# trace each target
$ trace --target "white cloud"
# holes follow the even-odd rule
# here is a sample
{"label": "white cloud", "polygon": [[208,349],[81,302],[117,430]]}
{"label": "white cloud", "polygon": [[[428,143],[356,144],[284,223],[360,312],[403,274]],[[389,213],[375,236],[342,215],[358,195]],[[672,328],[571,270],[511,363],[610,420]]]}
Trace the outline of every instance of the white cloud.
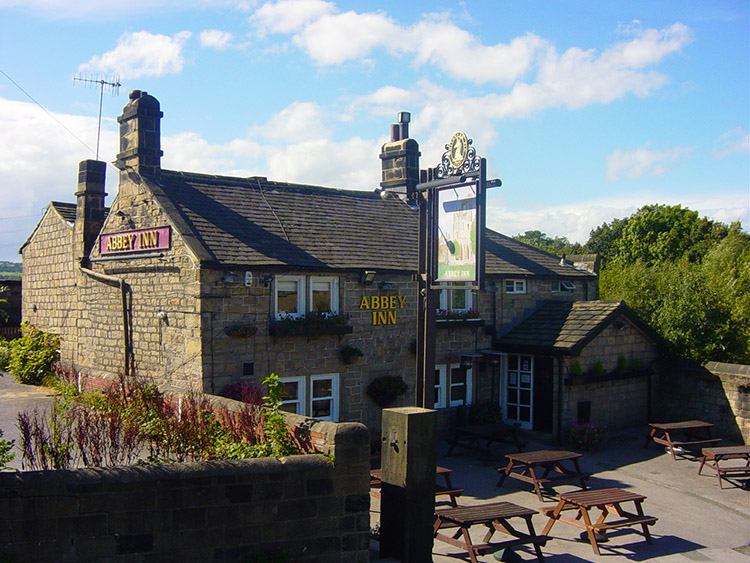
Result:
{"label": "white cloud", "polygon": [[722,146],[713,151],[714,158],[721,159],[733,154],[746,154],[750,153],[750,136],[742,127],[738,127],[724,133],[721,137],[722,141]]}
{"label": "white cloud", "polygon": [[205,30],[200,33],[199,38],[202,47],[212,48],[219,50],[224,50],[231,46],[232,41],[234,37],[232,33],[213,29],[209,30]]}
{"label": "white cloud", "polygon": [[103,54],[94,56],[89,62],[79,65],[78,70],[88,72],[117,73],[123,79],[129,79],[143,77],[158,77],[168,74],[175,74],[181,72],[185,62],[182,52],[183,45],[191,37],[191,33],[187,31],[179,32],[171,37],[160,34],[154,34],[144,31],[123,34],[114,49]]}
{"label": "white cloud", "polygon": [[318,104],[309,102],[295,102],[270,118],[266,124],[251,128],[250,136],[260,136],[273,142],[298,142],[308,139],[328,138],[331,133],[331,124],[326,122],[327,118],[326,114]]}
{"label": "white cloud", "polygon": [[510,84],[528,71],[539,51],[547,45],[546,41],[531,33],[513,39],[510,43],[485,46],[469,33],[449,22],[434,19],[418,23],[410,32],[407,43],[413,46],[416,64],[432,63],[454,78],[465,80],[478,84],[493,82],[504,84]]}
{"label": "white cloud", "polygon": [[307,24],[324,15],[334,13],[335,7],[333,3],[320,0],[283,0],[275,3],[265,3],[252,15],[251,20],[262,34],[269,32],[274,33],[293,33],[299,31]]}
{"label": "white cloud", "polygon": [[692,147],[676,147],[665,150],[651,150],[648,144],[633,151],[623,151],[618,149],[609,155],[606,160],[607,170],[607,176],[610,181],[616,181],[623,178],[632,178],[644,176],[663,176],[669,172],[670,165],[688,156],[693,151]]}
{"label": "white cloud", "polygon": [[392,52],[402,49],[406,41],[398,40],[403,31],[389,18],[382,13],[368,13],[360,14],[350,11],[341,14],[325,15],[314,20],[293,38],[294,43],[304,49],[311,58],[321,65],[334,65],[365,57],[376,47],[385,47]]}

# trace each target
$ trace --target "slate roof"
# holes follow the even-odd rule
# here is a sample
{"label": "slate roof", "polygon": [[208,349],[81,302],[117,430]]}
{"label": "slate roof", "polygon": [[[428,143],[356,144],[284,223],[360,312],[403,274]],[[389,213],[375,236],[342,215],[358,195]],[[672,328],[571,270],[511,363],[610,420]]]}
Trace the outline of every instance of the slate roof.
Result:
{"label": "slate roof", "polygon": [[[373,269],[382,271],[417,272],[418,213],[394,198],[383,199],[375,192],[345,190],[271,181],[261,177],[238,178],[162,170],[159,185],[148,180],[148,185],[202,262],[215,265],[324,270],[350,270]],[[584,278],[592,276],[569,265],[560,265],[560,259],[488,229],[486,272],[491,275]]]}
{"label": "slate roof", "polygon": [[652,330],[631,310],[621,301],[549,301],[539,307],[530,316],[499,339],[495,345],[495,349],[502,351],[572,355],[578,355],[583,348],[611,323],[623,316],[655,343],[658,339]]}
{"label": "slate roof", "polygon": [[66,222],[74,223],[76,219],[76,205],[74,204],[63,202],[52,201],[50,204],[60,215]]}

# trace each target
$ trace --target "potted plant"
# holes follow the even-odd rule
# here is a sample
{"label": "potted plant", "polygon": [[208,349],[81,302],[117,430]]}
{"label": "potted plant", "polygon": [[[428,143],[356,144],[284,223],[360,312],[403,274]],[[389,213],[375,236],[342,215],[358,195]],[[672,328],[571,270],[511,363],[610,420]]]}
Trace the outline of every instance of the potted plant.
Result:
{"label": "potted plant", "polygon": [[353,364],[357,362],[358,358],[362,357],[364,354],[360,349],[351,345],[347,344],[340,349],[339,353],[342,360],[345,364]]}
{"label": "potted plant", "polygon": [[382,407],[384,407],[394,402],[400,396],[406,393],[409,388],[401,376],[386,375],[373,379],[366,389],[366,392],[375,403]]}

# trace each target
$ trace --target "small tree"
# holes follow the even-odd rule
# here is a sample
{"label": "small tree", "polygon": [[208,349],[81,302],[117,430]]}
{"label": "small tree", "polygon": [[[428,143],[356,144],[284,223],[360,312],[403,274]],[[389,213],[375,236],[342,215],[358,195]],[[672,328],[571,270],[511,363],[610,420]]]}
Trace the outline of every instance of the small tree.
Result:
{"label": "small tree", "polygon": [[11,341],[11,358],[8,364],[8,370],[22,384],[40,385],[46,376],[53,376],[53,366],[59,357],[60,337],[54,334],[46,333],[27,323],[23,323],[22,328],[23,337]]}

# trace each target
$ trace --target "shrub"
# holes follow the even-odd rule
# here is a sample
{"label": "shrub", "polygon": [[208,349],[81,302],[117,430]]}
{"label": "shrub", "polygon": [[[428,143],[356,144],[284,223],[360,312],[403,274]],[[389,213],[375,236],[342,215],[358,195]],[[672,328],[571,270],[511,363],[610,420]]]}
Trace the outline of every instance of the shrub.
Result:
{"label": "shrub", "polygon": [[263,405],[263,389],[257,385],[243,381],[239,381],[226,386],[219,394],[220,396],[250,404],[257,405]]}
{"label": "shrub", "polygon": [[53,375],[53,366],[59,357],[60,337],[50,333],[46,333],[27,323],[22,324],[23,336],[10,342],[12,356],[8,365],[8,370],[21,384],[40,385],[46,376]]}
{"label": "shrub", "polygon": [[568,433],[568,440],[577,448],[583,450],[594,450],[603,442],[606,436],[606,426],[600,425],[596,421],[588,423],[573,423]]}
{"label": "shrub", "polygon": [[4,340],[0,340],[0,370],[7,370],[12,356],[11,343]]}
{"label": "shrub", "polygon": [[14,445],[14,440],[8,441],[2,438],[3,436],[3,432],[0,428],[0,471],[8,469],[7,464],[15,458],[15,454],[11,452]]}

